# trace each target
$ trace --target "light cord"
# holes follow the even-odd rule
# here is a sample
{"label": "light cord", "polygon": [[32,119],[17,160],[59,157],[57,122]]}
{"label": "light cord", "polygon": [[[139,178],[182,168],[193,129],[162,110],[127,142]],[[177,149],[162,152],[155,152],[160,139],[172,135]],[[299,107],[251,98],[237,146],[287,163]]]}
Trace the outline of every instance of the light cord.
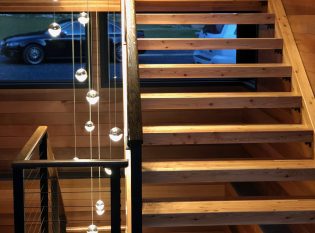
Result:
{"label": "light cord", "polygon": [[73,77],[73,121],[74,139],[74,157],[75,159],[78,158],[77,155],[77,139],[76,118],[76,92],[75,75],[75,55],[74,38],[74,16],[72,11],[71,24],[72,22],[72,59]]}

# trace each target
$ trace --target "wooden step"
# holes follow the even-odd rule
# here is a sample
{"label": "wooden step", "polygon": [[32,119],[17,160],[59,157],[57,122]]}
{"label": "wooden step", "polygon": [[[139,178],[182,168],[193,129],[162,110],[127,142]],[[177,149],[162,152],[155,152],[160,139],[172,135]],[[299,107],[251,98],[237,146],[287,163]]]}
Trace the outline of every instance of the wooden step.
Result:
{"label": "wooden step", "polygon": [[197,226],[220,225],[236,225],[259,224],[292,224],[315,223],[315,199],[304,199],[306,200],[297,199],[293,200],[253,200],[231,201],[213,201],[191,202],[166,202],[144,203],[143,208],[143,225],[146,227],[160,227],[183,226]]}
{"label": "wooden step", "polygon": [[187,0],[136,0],[136,11],[139,12],[188,12],[186,11],[193,12],[209,12],[213,11],[224,12],[239,12],[237,11],[246,12],[251,11],[260,12],[265,11],[268,0],[193,0],[195,1]]}
{"label": "wooden step", "polygon": [[220,109],[259,108],[301,108],[301,97],[288,92],[250,92],[248,93],[242,92],[236,93],[145,93],[141,94],[142,104],[142,110],[177,109]]}
{"label": "wooden step", "polygon": [[259,50],[278,49],[282,49],[283,45],[283,40],[276,38],[243,38],[233,39],[211,38],[150,38],[138,38],[138,50],[217,50],[226,49],[249,50]]}
{"label": "wooden step", "polygon": [[140,64],[139,67],[140,78],[278,78],[291,77],[292,73],[292,67],[285,64],[268,63],[266,64]]}
{"label": "wooden step", "polygon": [[143,162],[143,183],[192,183],[215,182],[246,182],[269,181],[286,181],[309,180],[315,180],[315,160],[309,160],[241,160],[237,161],[233,160],[227,161],[185,161],[149,162]]}
{"label": "wooden step", "polygon": [[175,14],[169,13],[171,14],[136,14],[136,20],[137,24],[142,24],[153,25],[155,24],[160,25],[167,24],[165,25],[174,24],[184,25],[199,24],[204,24],[208,25],[217,24],[275,24],[275,15],[267,13],[222,13],[218,14],[214,13],[202,14],[194,13],[196,14]]}
{"label": "wooden step", "polygon": [[144,145],[172,145],[195,144],[224,144],[247,143],[277,143],[300,142],[311,142],[313,137],[313,131],[306,126],[297,124],[275,124],[271,125],[194,125],[172,126],[151,126],[143,127],[144,139]]}

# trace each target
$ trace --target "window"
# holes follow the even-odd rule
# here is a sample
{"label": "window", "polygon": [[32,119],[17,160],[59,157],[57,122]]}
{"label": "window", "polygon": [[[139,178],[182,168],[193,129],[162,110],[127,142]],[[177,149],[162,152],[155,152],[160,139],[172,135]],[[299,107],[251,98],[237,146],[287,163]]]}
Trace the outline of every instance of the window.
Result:
{"label": "window", "polygon": [[[0,14],[0,87],[27,87],[31,88],[42,87],[48,88],[65,87],[72,87],[73,73],[72,57],[74,51],[75,63],[75,71],[81,67],[86,67],[85,59],[86,49],[86,27],[82,26],[77,20],[79,14],[74,14],[74,24],[72,33],[72,14],[68,13],[56,14],[55,19],[60,25],[62,30],[60,36],[53,38],[48,32],[48,27],[54,20],[54,15],[46,13],[41,14],[23,13],[14,13],[10,14]],[[78,86],[86,85],[78,82]],[[73,44],[75,49],[72,49]],[[74,40],[72,44],[72,37]]]}

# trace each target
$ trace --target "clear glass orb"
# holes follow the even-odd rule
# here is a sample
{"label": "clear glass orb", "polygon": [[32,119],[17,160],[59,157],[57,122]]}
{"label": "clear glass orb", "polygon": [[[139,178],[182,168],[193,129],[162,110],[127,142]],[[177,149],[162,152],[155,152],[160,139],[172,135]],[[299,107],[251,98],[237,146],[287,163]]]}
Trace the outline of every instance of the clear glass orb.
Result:
{"label": "clear glass orb", "polygon": [[105,205],[103,201],[101,200],[99,200],[97,201],[95,206],[97,210],[104,210]]}
{"label": "clear glass orb", "polygon": [[89,103],[89,104],[93,105],[97,103],[99,100],[99,96],[98,92],[94,90],[91,90],[87,93],[86,98]]}
{"label": "clear glass orb", "polygon": [[89,16],[86,12],[82,12],[81,14],[80,12],[80,15],[78,19],[78,20],[81,24],[85,26],[89,21]]}
{"label": "clear glass orb", "polygon": [[98,230],[96,225],[92,224],[88,227],[87,232],[88,233],[98,233]]}
{"label": "clear glass orb", "polygon": [[54,22],[50,24],[48,28],[48,30],[49,34],[53,37],[58,37],[61,33],[61,28],[59,24],[55,22]]}
{"label": "clear glass orb", "polygon": [[109,135],[110,139],[115,142],[117,142],[121,140],[123,136],[123,133],[121,129],[117,127],[115,127],[111,129]]}
{"label": "clear glass orb", "polygon": [[73,159],[73,160],[78,161],[79,159],[76,155]]}
{"label": "clear glass orb", "polygon": [[112,175],[112,170],[109,168],[105,168],[104,170],[107,175],[110,176]]}
{"label": "clear glass orb", "polygon": [[85,130],[88,132],[92,132],[95,128],[95,126],[93,122],[91,121],[87,121],[85,125]]}
{"label": "clear glass orb", "polygon": [[96,210],[97,215],[101,216],[102,215],[105,213],[105,210]]}
{"label": "clear glass orb", "polygon": [[113,79],[117,79],[117,76],[114,76]]}
{"label": "clear glass orb", "polygon": [[75,74],[76,79],[80,82],[84,82],[88,77],[87,71],[83,68],[81,68],[77,70]]}

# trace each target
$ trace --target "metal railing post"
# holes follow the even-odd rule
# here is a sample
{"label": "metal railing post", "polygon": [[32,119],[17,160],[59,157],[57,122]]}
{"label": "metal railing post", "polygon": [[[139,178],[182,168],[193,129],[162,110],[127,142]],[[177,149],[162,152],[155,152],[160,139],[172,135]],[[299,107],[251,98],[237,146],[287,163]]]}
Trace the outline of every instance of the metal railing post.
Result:
{"label": "metal railing post", "polygon": [[[41,199],[40,204],[41,202],[41,233],[48,233],[49,229],[49,217],[48,212],[49,214],[48,205],[48,199],[49,201],[48,194],[48,169],[46,168],[40,168],[40,195]],[[43,137],[39,145],[39,156],[40,160],[47,160],[48,153],[47,152],[47,132]]]}
{"label": "metal railing post", "polygon": [[118,168],[114,168],[116,169],[112,169],[112,174],[110,179],[111,191],[111,233],[120,233],[121,231],[121,216],[120,218],[121,212],[121,201],[120,178],[120,169]]}
{"label": "metal railing post", "polygon": [[15,232],[24,233],[25,231],[25,224],[24,219],[25,221],[24,202],[24,174],[23,169],[17,168],[13,168],[13,185],[14,205],[14,226]]}

